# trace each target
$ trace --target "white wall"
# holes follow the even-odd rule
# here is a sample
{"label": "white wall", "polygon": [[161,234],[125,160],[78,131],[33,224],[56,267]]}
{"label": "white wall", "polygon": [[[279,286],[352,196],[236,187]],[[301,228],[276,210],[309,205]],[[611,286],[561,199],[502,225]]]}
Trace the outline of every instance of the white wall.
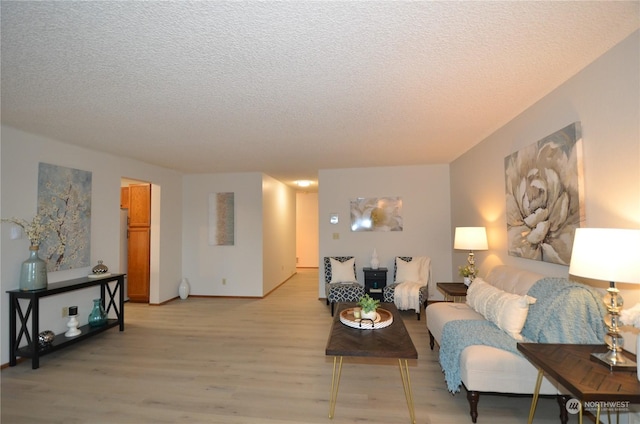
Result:
{"label": "white wall", "polygon": [[[262,173],[228,173],[226,174],[209,174],[187,175],[183,177],[183,220],[182,225],[183,241],[182,258],[184,277],[188,277],[191,287],[191,295],[245,296],[263,296],[262,272],[263,268],[262,259],[262,212]],[[233,246],[221,246],[209,245],[208,234],[209,223],[208,218],[209,205],[208,204],[209,194],[218,192],[233,192],[235,213],[235,241]]]}
{"label": "white wall", "polygon": [[[158,268],[154,276],[156,286],[151,288],[157,297],[150,302],[162,302],[176,295],[181,273],[181,262],[169,259],[181,256],[181,175],[177,172],[146,164],[142,162],[76,147],[46,138],[23,132],[7,126],[1,126],[1,216],[31,219],[37,212],[37,191],[38,163],[43,162],[92,172],[91,266],[85,268],[48,273],[49,283],[87,275],[100,258],[115,272],[119,272],[120,179],[125,176],[151,182],[162,188],[162,199],[158,200],[160,217],[156,223],[160,234]],[[81,324],[85,324],[92,305],[92,299],[100,295],[97,287],[46,298],[41,305],[41,330],[49,329],[57,333],[65,331],[67,319],[61,316],[62,306],[78,305]],[[21,262],[28,257],[28,240],[24,238],[16,240],[9,240],[10,225],[3,224],[1,229],[0,250],[0,284],[2,293],[18,287]],[[0,311],[1,317],[2,363],[8,362],[8,306],[8,296],[2,296]]]}
{"label": "white wall", "polygon": [[295,190],[267,175],[263,175],[263,209],[263,231],[262,235],[263,255],[263,294],[267,294],[296,273],[295,255],[296,237],[296,205]]}
{"label": "white wall", "polygon": [[[569,267],[508,256],[506,238],[504,158],[575,121],[580,121],[582,125],[584,159],[586,227],[640,228],[640,88],[639,31],[635,33],[518,116],[451,164],[452,227],[468,225],[487,225],[490,251],[477,253],[476,258],[480,268],[480,275],[484,275],[493,265],[502,263],[527,269],[551,276],[567,277]],[[628,288],[626,305],[631,306],[640,301],[640,291],[632,285],[618,285],[623,289]],[[466,253],[455,253],[452,270],[465,261]]]}
{"label": "white wall", "polygon": [[[433,281],[451,281],[452,238],[450,233],[451,223],[450,218],[449,165],[413,166],[322,170],[319,173],[319,254],[320,259],[319,297],[325,298],[322,258],[326,256],[355,256],[358,281],[364,282],[362,267],[369,267],[373,248],[377,249],[381,267],[389,268],[387,283],[392,283],[394,258],[398,256],[429,256],[432,260]],[[397,197],[402,197],[404,227],[402,232],[351,232],[350,227],[350,199],[361,197]],[[329,223],[330,213],[339,213],[339,222],[336,226]],[[436,299],[443,296],[436,290],[430,290]],[[339,239],[332,238],[334,233],[339,234]]]}
{"label": "white wall", "polygon": [[298,192],[296,195],[296,247],[297,267],[302,267],[311,268],[319,266],[318,243],[318,193]]}
{"label": "white wall", "polygon": [[[295,273],[295,193],[284,184],[262,173],[227,173],[223,174],[204,174],[183,176],[183,217],[182,228],[184,245],[182,259],[184,276],[189,279],[192,295],[238,296],[261,297]],[[233,246],[222,246],[208,245],[208,194],[217,192],[233,192],[235,213],[235,240]]]}

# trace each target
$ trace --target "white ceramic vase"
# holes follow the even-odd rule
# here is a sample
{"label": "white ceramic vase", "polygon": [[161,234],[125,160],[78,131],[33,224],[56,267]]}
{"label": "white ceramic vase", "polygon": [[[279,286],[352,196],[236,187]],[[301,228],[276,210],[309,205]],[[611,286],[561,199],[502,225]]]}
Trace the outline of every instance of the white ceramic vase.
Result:
{"label": "white ceramic vase", "polygon": [[188,280],[185,278],[183,278],[179,286],[179,294],[180,298],[184,300],[185,298],[186,300],[189,295],[190,291],[190,286]]}
{"label": "white ceramic vase", "polygon": [[361,319],[369,319],[375,321],[376,317],[377,319],[377,314],[376,310],[375,310],[368,312],[364,312],[364,310],[362,310],[360,316],[361,314]]}
{"label": "white ceramic vase", "polygon": [[468,286],[471,284],[471,278],[469,277],[464,277],[463,280],[465,285]]}
{"label": "white ceramic vase", "polygon": [[374,249],[373,252],[371,260],[371,268],[375,270],[378,269],[379,265],[379,261],[377,251],[378,250]]}

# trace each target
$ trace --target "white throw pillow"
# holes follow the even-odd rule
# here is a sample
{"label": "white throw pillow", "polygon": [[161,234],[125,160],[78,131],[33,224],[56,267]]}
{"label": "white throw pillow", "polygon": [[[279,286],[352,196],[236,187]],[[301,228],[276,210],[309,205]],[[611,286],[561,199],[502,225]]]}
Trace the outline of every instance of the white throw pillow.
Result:
{"label": "white throw pillow", "polygon": [[526,321],[530,304],[536,303],[536,299],[526,295],[523,296],[503,291],[489,284],[480,278],[476,278],[470,286],[467,292],[467,304],[494,324],[517,340],[523,340],[521,333],[523,327]]}
{"label": "white throw pillow", "polygon": [[331,273],[331,279],[330,283],[352,282],[356,282],[356,278],[354,270],[354,266],[355,258],[352,258],[343,262],[330,257]]}
{"label": "white throw pillow", "polygon": [[407,262],[400,258],[396,258],[396,279],[395,279],[397,283],[406,282],[418,282],[421,280],[420,275],[420,261],[413,261]]}

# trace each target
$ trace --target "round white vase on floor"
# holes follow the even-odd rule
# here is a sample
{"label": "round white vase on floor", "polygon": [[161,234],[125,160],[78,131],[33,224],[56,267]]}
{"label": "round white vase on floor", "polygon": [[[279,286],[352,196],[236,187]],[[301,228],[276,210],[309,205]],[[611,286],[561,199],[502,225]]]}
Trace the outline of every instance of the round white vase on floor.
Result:
{"label": "round white vase on floor", "polygon": [[190,286],[188,280],[185,278],[183,278],[179,286],[179,295],[181,299],[185,299],[189,296],[190,290]]}

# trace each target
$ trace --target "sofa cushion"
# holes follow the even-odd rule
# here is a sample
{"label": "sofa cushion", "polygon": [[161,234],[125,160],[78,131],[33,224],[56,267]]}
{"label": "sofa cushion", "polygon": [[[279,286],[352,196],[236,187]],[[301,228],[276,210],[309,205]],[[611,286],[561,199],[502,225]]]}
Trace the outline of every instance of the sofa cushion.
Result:
{"label": "sofa cushion", "polygon": [[499,265],[494,267],[484,279],[488,283],[499,289],[510,293],[514,293],[520,295],[526,295],[531,287],[539,280],[545,277],[540,274],[505,265]]}
{"label": "sofa cushion", "polygon": [[467,302],[475,311],[479,313],[515,339],[519,340],[523,340],[521,332],[526,320],[530,304],[535,303],[536,299],[526,295],[523,296],[503,291],[487,283],[480,278],[476,278],[469,288],[467,294]]}
{"label": "sofa cushion", "polygon": [[353,282],[357,281],[355,276],[354,267],[355,258],[348,259],[343,262],[330,257],[331,271],[331,279],[330,283],[334,283]]}

